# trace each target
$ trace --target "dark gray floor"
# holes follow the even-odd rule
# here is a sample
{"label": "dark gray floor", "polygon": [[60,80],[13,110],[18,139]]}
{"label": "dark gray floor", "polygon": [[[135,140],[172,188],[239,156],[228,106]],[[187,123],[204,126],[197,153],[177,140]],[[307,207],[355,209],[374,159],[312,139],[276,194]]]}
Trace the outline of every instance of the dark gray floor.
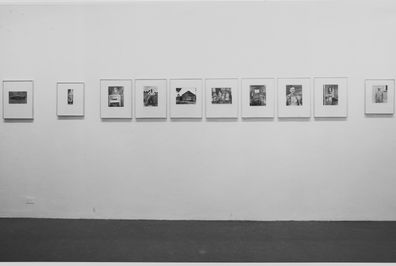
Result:
{"label": "dark gray floor", "polygon": [[0,219],[0,261],[71,261],[96,262],[100,261],[165,262],[396,262],[396,222],[268,222],[222,221],[164,221],[142,220],[80,220],[58,219],[6,219]]}

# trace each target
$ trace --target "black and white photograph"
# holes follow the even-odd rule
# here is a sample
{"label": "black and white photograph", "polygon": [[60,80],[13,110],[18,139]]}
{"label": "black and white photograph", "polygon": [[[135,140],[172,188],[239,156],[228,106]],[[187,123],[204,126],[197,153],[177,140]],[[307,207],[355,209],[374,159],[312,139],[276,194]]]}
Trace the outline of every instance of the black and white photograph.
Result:
{"label": "black and white photograph", "polygon": [[73,105],[74,101],[74,90],[72,89],[68,89],[67,92],[67,104],[72,105]]}
{"label": "black and white photograph", "polygon": [[212,104],[232,104],[232,92],[231,88],[227,87],[223,87],[225,88],[212,88]]}
{"label": "black and white photograph", "polygon": [[33,119],[34,111],[33,97],[34,87],[32,80],[3,80],[3,118],[7,120],[18,119],[16,120],[29,119]]}
{"label": "black and white photograph", "polygon": [[62,117],[79,117],[84,116],[85,100],[85,86],[84,82],[57,82],[57,116]]}
{"label": "black and white photograph", "polygon": [[206,118],[237,118],[239,110],[238,106],[239,84],[238,79],[228,78],[215,78],[211,79],[206,79],[205,83],[206,97]]}
{"label": "black and white photograph", "polygon": [[190,118],[197,119],[202,118],[202,79],[187,78],[185,79],[170,79],[170,117],[174,119],[186,119]]}
{"label": "black and white photograph", "polygon": [[311,78],[279,78],[277,83],[278,89],[278,117],[283,118],[309,118],[311,115]]}
{"label": "black and white photograph", "polygon": [[128,79],[100,79],[100,93],[101,119],[132,119],[132,80]]}
{"label": "black and white photograph", "polygon": [[143,93],[144,97],[143,96],[144,106],[147,107],[157,107],[158,105],[158,87],[154,86],[145,86],[144,89]]}
{"label": "black and white photograph", "polygon": [[242,118],[246,119],[255,118],[273,118],[275,109],[275,78],[242,78],[241,83],[241,112]]}
{"label": "black and white photograph", "polygon": [[395,108],[395,79],[366,79],[365,84],[365,113],[368,115],[393,115]]}
{"label": "black and white photograph", "polygon": [[108,107],[124,107],[124,87],[120,86],[109,86],[108,89]]}
{"label": "black and white photograph", "polygon": [[189,88],[188,87],[186,88],[176,88],[176,94],[177,92],[176,99],[176,104],[196,104],[197,96],[196,97],[197,90],[198,89],[193,87]]}
{"label": "black and white photograph", "polygon": [[372,89],[373,95],[373,103],[381,104],[389,102],[388,101],[388,85],[374,85]]}
{"label": "black and white photograph", "polygon": [[338,85],[336,84],[324,84],[323,87],[323,105],[338,105]]}
{"label": "black and white photograph", "polygon": [[286,85],[286,105],[289,106],[302,106],[303,104],[302,85]]}
{"label": "black and white photograph", "polygon": [[136,114],[136,118],[141,119],[153,119],[151,118],[163,119],[167,117],[167,79],[135,79],[135,98]]}
{"label": "black and white photograph", "polygon": [[192,266],[396,266],[396,0],[0,0],[0,192],[0,266],[91,266]]}
{"label": "black and white photograph", "polygon": [[314,116],[320,118],[340,118],[344,119],[347,115],[348,111],[348,77],[315,77],[314,80]]}
{"label": "black and white photograph", "polygon": [[9,104],[27,104],[27,91],[9,91]]}
{"label": "black and white photograph", "polygon": [[266,104],[266,86],[264,85],[250,85],[250,106],[265,106]]}

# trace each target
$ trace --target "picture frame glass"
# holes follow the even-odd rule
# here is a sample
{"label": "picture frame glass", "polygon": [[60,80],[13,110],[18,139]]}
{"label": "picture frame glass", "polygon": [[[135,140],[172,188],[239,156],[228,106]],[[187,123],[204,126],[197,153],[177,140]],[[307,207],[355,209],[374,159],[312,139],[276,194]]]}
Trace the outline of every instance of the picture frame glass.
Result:
{"label": "picture frame glass", "polygon": [[34,109],[33,100],[33,89],[34,85],[32,80],[7,80],[3,82],[3,119],[33,119],[33,107]]}
{"label": "picture frame glass", "polygon": [[205,81],[206,93],[206,118],[238,118],[238,110],[239,92],[238,79],[208,79]]}
{"label": "picture frame glass", "polygon": [[82,82],[57,82],[57,116],[84,116],[84,106],[85,84]]}
{"label": "picture frame glass", "polygon": [[369,115],[372,114],[384,114],[393,115],[395,107],[395,79],[369,79],[365,81],[365,113]]}
{"label": "picture frame glass", "polygon": [[171,79],[170,82],[170,118],[202,118],[202,79]]}
{"label": "picture frame glass", "polygon": [[135,94],[136,118],[160,118],[162,119],[167,117],[167,79],[139,79],[135,81]]}
{"label": "picture frame glass", "polygon": [[286,78],[282,79],[278,79],[278,117],[283,118],[293,117],[298,118],[309,118],[311,115],[311,83],[310,78]]}
{"label": "picture frame glass", "polygon": [[347,117],[348,109],[348,78],[344,77],[336,78],[338,77],[331,77],[327,78],[314,78],[314,117]]}
{"label": "picture frame glass", "polygon": [[241,87],[242,103],[241,112],[243,118],[269,118],[274,117],[275,84],[275,80],[272,78],[243,78],[241,81]]}
{"label": "picture frame glass", "polygon": [[121,118],[132,119],[132,80],[123,80],[110,79],[106,80],[101,80],[101,119],[114,118]]}

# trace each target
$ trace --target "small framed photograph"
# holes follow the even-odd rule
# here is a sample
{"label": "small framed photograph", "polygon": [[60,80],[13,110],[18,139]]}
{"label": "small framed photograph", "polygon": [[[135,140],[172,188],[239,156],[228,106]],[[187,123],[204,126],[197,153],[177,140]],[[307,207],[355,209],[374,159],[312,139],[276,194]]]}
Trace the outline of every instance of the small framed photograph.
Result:
{"label": "small framed photograph", "polygon": [[202,79],[170,79],[170,118],[202,118]]}
{"label": "small framed photograph", "polygon": [[103,79],[100,81],[101,91],[101,118],[105,119],[112,118],[132,118],[132,80],[126,79],[122,79],[118,80],[114,79]]}
{"label": "small framed photograph", "polygon": [[10,80],[3,81],[3,119],[33,119],[33,92],[34,88],[33,81],[29,80]]}
{"label": "small framed photograph", "polygon": [[311,116],[311,82],[310,78],[285,78],[281,79],[278,79],[278,117],[283,118],[307,118]]}
{"label": "small framed photograph", "polygon": [[84,116],[84,82],[57,82],[57,116]]}
{"label": "small framed photograph", "polygon": [[367,79],[365,82],[365,114],[394,114],[395,104],[395,79]]}
{"label": "small framed photograph", "polygon": [[347,117],[348,85],[348,78],[314,78],[314,117]]}
{"label": "small framed photograph", "polygon": [[207,79],[205,84],[206,90],[206,118],[238,118],[238,79]]}
{"label": "small framed photograph", "polygon": [[135,94],[136,118],[167,118],[167,79],[139,79],[135,81]]}
{"label": "small framed photograph", "polygon": [[275,87],[275,80],[272,78],[258,78],[254,79],[242,79],[241,91],[242,105],[242,118],[261,118],[274,117],[274,113]]}

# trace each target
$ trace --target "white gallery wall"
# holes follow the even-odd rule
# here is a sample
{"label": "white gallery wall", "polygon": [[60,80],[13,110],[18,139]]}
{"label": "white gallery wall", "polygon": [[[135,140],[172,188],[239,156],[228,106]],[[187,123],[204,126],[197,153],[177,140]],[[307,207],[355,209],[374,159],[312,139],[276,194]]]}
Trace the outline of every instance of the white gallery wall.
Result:
{"label": "white gallery wall", "polygon": [[[369,78],[396,79],[396,1],[335,1],[199,2],[155,2],[63,4],[0,5],[0,80],[34,79],[34,121],[0,121],[0,217],[126,218],[133,219],[330,220],[396,220],[396,116],[365,116],[364,111],[364,79]],[[213,120],[167,120],[100,120],[100,79],[181,78],[245,78],[323,77],[349,77],[349,92],[348,117],[344,119],[311,119]],[[85,81],[85,117],[78,119],[56,117],[56,83],[61,81]]]}

